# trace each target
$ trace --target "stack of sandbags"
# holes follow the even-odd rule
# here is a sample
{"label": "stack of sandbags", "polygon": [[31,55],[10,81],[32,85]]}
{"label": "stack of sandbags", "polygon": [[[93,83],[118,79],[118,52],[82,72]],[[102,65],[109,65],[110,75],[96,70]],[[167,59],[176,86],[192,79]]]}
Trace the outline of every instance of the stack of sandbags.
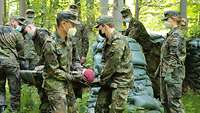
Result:
{"label": "stack of sandbags", "polygon": [[[146,67],[147,65],[145,57],[141,47],[139,43],[136,42],[136,40],[129,38],[127,38],[127,40],[133,56],[132,58],[132,62],[134,67],[134,71],[133,73],[134,79],[133,84],[134,86],[129,93],[128,100],[129,107],[128,108],[129,112],[135,111],[139,110],[140,112],[142,107],[143,110],[141,111],[155,112],[155,111],[159,113],[163,111],[162,107],[159,101],[154,98],[154,95],[151,81],[147,73],[147,69]],[[133,111],[132,106],[136,106]]]}
{"label": "stack of sandbags", "polygon": [[187,54],[185,63],[186,69],[186,74],[185,83],[192,89],[199,92],[200,90],[200,38],[197,38],[187,41]]}

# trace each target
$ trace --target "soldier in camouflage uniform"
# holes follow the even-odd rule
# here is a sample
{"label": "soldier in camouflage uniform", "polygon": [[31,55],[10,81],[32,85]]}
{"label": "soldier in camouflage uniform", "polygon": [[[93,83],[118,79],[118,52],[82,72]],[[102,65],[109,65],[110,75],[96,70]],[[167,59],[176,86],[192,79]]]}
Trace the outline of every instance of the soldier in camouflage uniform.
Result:
{"label": "soldier in camouflage uniform", "polygon": [[[77,27],[77,32],[74,38],[72,38],[72,43],[74,47],[72,48],[75,48],[78,53],[78,54],[80,58],[80,63],[83,64],[85,63],[87,55],[89,48],[88,32],[86,27],[81,21],[81,25],[80,23],[79,27]],[[79,9],[77,5],[73,4],[71,6],[70,4],[69,10],[73,12],[79,17],[80,13],[79,15]]]}
{"label": "soldier in camouflage uniform", "polygon": [[125,36],[124,36],[119,33],[114,31],[114,25],[113,18],[109,16],[101,16],[101,17],[97,19],[97,24],[96,28],[98,28],[99,32],[100,35],[105,38],[106,42],[105,49],[104,47],[103,54],[103,61],[105,64],[102,69],[102,71],[100,77],[100,82],[101,88],[98,94],[97,101],[95,109],[95,113],[122,113],[124,112],[126,103],[129,90],[131,88],[132,84],[133,77],[132,72],[133,74],[133,68],[131,62],[131,55],[130,48],[128,47],[128,43],[125,39]]}
{"label": "soldier in camouflage uniform", "polygon": [[33,23],[33,21],[35,17],[35,11],[32,9],[27,9],[25,13],[25,16],[26,20],[27,20],[31,23]]}
{"label": "soldier in camouflage uniform", "polygon": [[[24,46],[25,50],[24,48],[26,61],[27,63],[27,67],[24,68],[26,69],[33,70],[38,64],[39,60],[39,56],[38,56],[36,51],[34,47],[33,40],[32,42],[32,38],[29,34],[25,34],[27,35],[24,35],[24,40],[25,40],[24,44],[25,44]],[[25,22],[23,23],[30,24],[28,23],[33,24],[33,21],[35,17],[35,11],[32,9],[27,9],[26,12],[25,16],[26,20],[27,21],[23,21]]]}
{"label": "soldier in camouflage uniform", "polygon": [[154,91],[155,96],[156,98],[159,97],[159,84],[155,78],[154,74],[159,64],[160,60],[160,47],[161,45],[156,44],[152,42],[151,38],[146,29],[144,25],[138,20],[132,17],[132,14],[129,8],[128,7],[124,7],[121,11],[122,16],[123,20],[123,24],[122,29],[123,27],[125,31],[122,34],[131,38],[135,39],[142,47],[147,63],[147,72],[149,73],[150,77],[151,80],[153,84],[152,84]]}
{"label": "soldier in camouflage uniform", "polygon": [[182,92],[182,83],[185,76],[185,68],[184,64],[186,55],[186,46],[184,38],[184,34],[181,29],[182,25],[182,19],[177,11],[166,11],[164,14],[164,19],[165,25],[166,27],[171,29],[171,30],[167,35],[167,37],[164,42],[161,48],[161,61],[159,67],[159,73],[162,80],[162,84],[161,82],[162,87],[161,88],[163,95],[161,93],[161,102],[164,100],[167,113],[184,113],[184,111],[183,106],[181,102]]}
{"label": "soldier in camouflage uniform", "polygon": [[[46,40],[50,38],[50,34],[47,30],[42,28],[37,28],[35,25],[31,24],[27,24],[29,25],[24,25],[26,26],[23,32],[23,34],[25,34],[30,35],[28,36],[32,38],[30,39],[34,42],[34,46],[37,53],[37,55],[42,56],[43,54],[42,48],[45,41]],[[49,104],[48,100],[47,95],[42,87],[43,78],[42,77],[38,75],[39,76],[35,76],[31,78],[28,79],[32,79],[31,83],[30,81],[25,81],[27,80],[23,79],[24,77],[25,76],[21,76],[23,80],[23,81],[28,83],[29,84],[36,86],[36,87],[38,91],[38,95],[39,93],[41,103],[39,109],[40,109],[40,113],[46,113],[48,109]],[[40,59],[39,65],[44,65],[44,59]]]}
{"label": "soldier in camouflage uniform", "polygon": [[29,34],[23,33],[23,28],[24,30],[23,26],[24,28],[23,24],[27,24],[31,23],[27,20],[24,19],[26,18],[20,17],[17,17],[13,18],[11,22],[11,26],[17,31],[22,33],[24,38],[24,51],[25,63],[21,65],[21,69],[28,70],[33,70],[38,63],[39,61],[39,56],[38,56],[34,47],[33,40],[32,42],[32,38]]}
{"label": "soldier in camouflage uniform", "polygon": [[0,76],[0,113],[1,113],[5,110],[6,106],[6,91],[5,87],[6,83],[6,79],[8,79],[8,83],[10,91],[11,105],[11,113],[19,111],[20,107],[20,96],[21,82],[19,74],[19,64],[17,60],[23,57],[23,39],[22,35],[15,31],[10,27],[2,26],[0,26]]}
{"label": "soldier in camouflage uniform", "polygon": [[45,63],[44,72],[47,74],[44,74],[45,80],[44,78],[43,85],[46,93],[48,97],[48,99],[50,106],[48,113],[77,113],[78,111],[77,107],[76,106],[76,100],[74,92],[72,85],[72,81],[76,81],[82,78],[77,72],[77,76],[72,76],[72,74],[70,71],[70,67],[72,63],[72,48],[70,40],[70,37],[74,36],[76,32],[75,25],[79,23],[79,21],[77,21],[76,16],[71,13],[70,11],[65,11],[67,12],[62,12],[57,15],[57,31],[52,35],[52,39],[50,39],[46,40],[42,47],[42,52]]}
{"label": "soldier in camouflage uniform", "polygon": [[[98,81],[100,77],[100,74],[102,70],[102,53],[105,43],[105,38],[104,38],[99,35],[98,34],[96,42],[92,45],[93,61],[94,63],[93,67],[95,74],[95,79]],[[95,107],[98,94],[100,87],[99,85],[95,85],[91,87],[90,91],[89,100],[88,98],[88,103],[87,107],[88,105],[87,113],[95,113]]]}

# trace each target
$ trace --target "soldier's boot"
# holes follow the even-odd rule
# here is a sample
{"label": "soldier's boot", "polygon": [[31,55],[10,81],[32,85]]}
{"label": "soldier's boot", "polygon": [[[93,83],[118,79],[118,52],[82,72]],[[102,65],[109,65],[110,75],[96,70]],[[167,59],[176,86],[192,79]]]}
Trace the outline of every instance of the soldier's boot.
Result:
{"label": "soldier's boot", "polygon": [[6,109],[6,105],[2,105],[1,107],[0,105],[0,113],[3,113]]}

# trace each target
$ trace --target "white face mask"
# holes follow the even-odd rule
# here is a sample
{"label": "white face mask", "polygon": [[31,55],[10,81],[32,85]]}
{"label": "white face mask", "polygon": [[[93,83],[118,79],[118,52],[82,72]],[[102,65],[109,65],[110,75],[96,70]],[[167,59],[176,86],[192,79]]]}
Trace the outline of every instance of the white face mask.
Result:
{"label": "white face mask", "polygon": [[171,24],[167,21],[165,21],[164,24],[166,28],[171,28]]}
{"label": "white face mask", "polygon": [[69,28],[68,33],[68,37],[74,37],[77,31],[77,30],[74,26],[73,28]]}

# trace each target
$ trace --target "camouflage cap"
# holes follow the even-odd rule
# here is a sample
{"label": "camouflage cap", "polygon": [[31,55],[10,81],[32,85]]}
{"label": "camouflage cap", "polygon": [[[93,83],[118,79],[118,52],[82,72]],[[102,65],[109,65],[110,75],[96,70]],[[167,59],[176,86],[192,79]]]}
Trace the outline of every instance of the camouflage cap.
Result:
{"label": "camouflage cap", "polygon": [[36,12],[32,9],[27,9],[25,13],[28,14],[30,13],[33,14]]}
{"label": "camouflage cap", "polygon": [[66,20],[68,20],[73,23],[77,25],[81,24],[79,23],[81,22],[77,20],[77,15],[75,15],[72,11],[68,10],[69,11],[64,11],[60,13],[58,13],[57,17],[61,17],[65,19]]}
{"label": "camouflage cap", "polygon": [[21,16],[16,16],[12,18],[14,20],[18,22],[20,23],[18,24],[23,24],[23,23],[25,20],[25,18]]}
{"label": "camouflage cap", "polygon": [[127,17],[128,15],[132,15],[131,11],[129,7],[125,6],[126,7],[123,7],[121,11],[120,11],[123,17]]}
{"label": "camouflage cap", "polygon": [[71,9],[77,9],[78,11],[78,6],[76,4],[72,4],[68,7]]}
{"label": "camouflage cap", "polygon": [[73,4],[69,6],[69,10],[75,15],[78,16],[79,10],[77,5],[75,4]]}
{"label": "camouflage cap", "polygon": [[96,28],[100,27],[99,26],[99,25],[104,24],[113,24],[114,22],[113,17],[104,15],[105,16],[100,16],[96,21],[95,29]]}
{"label": "camouflage cap", "polygon": [[171,11],[166,11],[164,12],[164,16],[162,20],[163,21],[165,21],[169,18],[173,16],[181,16],[179,15],[181,14],[176,11],[170,10]]}

